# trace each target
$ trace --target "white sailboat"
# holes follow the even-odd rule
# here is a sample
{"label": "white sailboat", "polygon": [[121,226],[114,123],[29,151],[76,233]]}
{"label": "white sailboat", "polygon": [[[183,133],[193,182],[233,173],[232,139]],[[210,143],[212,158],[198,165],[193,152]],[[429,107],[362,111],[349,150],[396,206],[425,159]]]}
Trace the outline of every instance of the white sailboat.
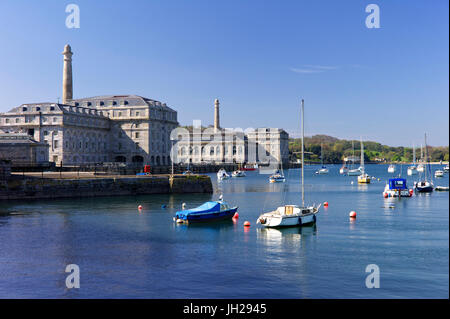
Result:
{"label": "white sailboat", "polygon": [[388,168],[388,173],[395,173],[396,167],[395,165],[391,164],[390,164]]}
{"label": "white sailboat", "polygon": [[419,173],[423,173],[425,168],[425,165],[423,163],[423,145],[421,145],[421,153],[419,162],[420,162],[417,166],[417,170]]}
{"label": "white sailboat", "polygon": [[320,168],[317,172],[316,170],[316,174],[328,174],[329,172],[329,170],[324,166],[323,159],[323,146],[321,142],[321,170]]}
{"label": "white sailboat", "polygon": [[371,180],[370,176],[366,173],[365,174],[364,157],[364,148],[362,140],[362,137],[361,140],[361,164],[360,168],[361,170],[361,174],[362,175],[358,176],[358,183],[363,184],[368,184],[372,181]]}
{"label": "white sailboat", "polygon": [[407,175],[411,176],[413,175],[417,175],[418,173],[418,171],[416,165],[415,151],[415,147],[413,144],[413,165],[409,166],[407,170]]}
{"label": "white sailboat", "polygon": [[434,185],[432,180],[432,176],[430,176],[430,180],[428,180],[428,174],[432,175],[431,174],[431,170],[430,165],[428,161],[428,156],[426,138],[426,133],[425,136],[425,160],[426,166],[424,172],[424,179],[418,182],[415,182],[414,185],[417,192],[426,193],[433,192],[434,188]]}
{"label": "white sailboat", "polygon": [[218,180],[222,180],[230,178],[229,174],[228,174],[224,168],[222,168],[217,172],[217,176]]}
{"label": "white sailboat", "polygon": [[317,206],[314,205],[310,206],[305,206],[304,189],[304,100],[302,100],[302,136],[301,159],[302,163],[301,168],[302,202],[302,206],[291,204],[278,207],[276,210],[261,214],[257,220],[258,223],[265,227],[300,226],[316,222],[316,215],[318,212],[321,205]]}
{"label": "white sailboat", "polygon": [[354,157],[355,159],[354,150],[354,141],[352,141],[352,155],[353,153],[352,159],[352,163],[349,170],[348,169],[347,175],[352,176],[357,176],[361,175],[361,169],[359,168],[355,169],[354,166]]}

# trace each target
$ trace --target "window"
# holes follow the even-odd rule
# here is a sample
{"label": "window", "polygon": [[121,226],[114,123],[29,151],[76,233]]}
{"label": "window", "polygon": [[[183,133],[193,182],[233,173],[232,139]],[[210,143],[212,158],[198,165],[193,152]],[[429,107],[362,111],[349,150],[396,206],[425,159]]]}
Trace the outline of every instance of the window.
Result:
{"label": "window", "polygon": [[10,121],[7,117],[7,119],[5,119],[5,123],[10,123]]}
{"label": "window", "polygon": [[57,118],[55,116],[53,119],[53,122],[57,122]]}
{"label": "window", "polygon": [[36,111],[40,111],[40,107],[36,107]]}
{"label": "window", "polygon": [[136,150],[140,149],[139,148],[139,143],[137,142],[135,143],[136,147]]}
{"label": "window", "polygon": [[50,111],[54,111],[55,109],[52,105],[50,108]]}
{"label": "window", "polygon": [[136,116],[139,116],[140,112],[139,114],[139,111],[136,111]]}
{"label": "window", "polygon": [[122,116],[122,112],[118,112],[118,116],[121,117]]}
{"label": "window", "polygon": [[48,131],[44,131],[43,134],[45,136],[49,135],[48,134]]}
{"label": "window", "polygon": [[27,107],[23,107],[22,111],[27,111]]}
{"label": "window", "polygon": [[53,148],[56,149],[58,148],[58,140],[54,140],[53,143]]}
{"label": "window", "polygon": [[15,120],[16,123],[19,123],[20,121],[19,117],[18,119],[17,117]]}
{"label": "window", "polygon": [[135,138],[139,138],[139,132],[135,132]]}

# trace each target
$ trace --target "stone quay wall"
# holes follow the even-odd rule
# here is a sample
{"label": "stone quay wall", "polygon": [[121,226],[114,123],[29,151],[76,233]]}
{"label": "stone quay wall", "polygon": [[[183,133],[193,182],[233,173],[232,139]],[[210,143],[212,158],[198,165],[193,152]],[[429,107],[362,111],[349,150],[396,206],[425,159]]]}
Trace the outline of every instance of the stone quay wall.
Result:
{"label": "stone quay wall", "polygon": [[180,193],[212,193],[213,189],[210,177],[205,175],[192,175],[190,176],[153,176],[131,177],[89,178],[76,179],[24,178],[13,178],[0,180],[0,200],[59,198],[82,197],[110,196],[125,195],[161,194]]}

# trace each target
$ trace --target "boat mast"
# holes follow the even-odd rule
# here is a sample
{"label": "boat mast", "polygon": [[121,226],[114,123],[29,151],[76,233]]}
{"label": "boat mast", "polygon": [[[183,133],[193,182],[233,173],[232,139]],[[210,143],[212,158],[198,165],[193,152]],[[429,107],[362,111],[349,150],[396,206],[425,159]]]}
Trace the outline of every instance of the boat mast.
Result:
{"label": "boat mast", "polygon": [[302,180],[301,178],[302,186],[302,207],[305,207],[304,194],[304,99],[302,99],[301,111],[302,125],[302,130],[301,157],[301,161],[302,161],[301,166],[301,170]]}
{"label": "boat mast", "polygon": [[414,166],[416,161],[415,150],[415,146],[413,143],[413,164]]}
{"label": "boat mast", "polygon": [[364,151],[363,146],[362,137],[360,137],[361,147],[361,161],[360,159],[361,163],[362,173],[363,174],[365,173],[364,166]]}
{"label": "boat mast", "polygon": [[426,139],[426,132],[425,134],[425,161],[426,165],[425,170],[425,181],[428,181],[428,176],[427,172],[430,166],[429,167],[428,158],[427,146]]}

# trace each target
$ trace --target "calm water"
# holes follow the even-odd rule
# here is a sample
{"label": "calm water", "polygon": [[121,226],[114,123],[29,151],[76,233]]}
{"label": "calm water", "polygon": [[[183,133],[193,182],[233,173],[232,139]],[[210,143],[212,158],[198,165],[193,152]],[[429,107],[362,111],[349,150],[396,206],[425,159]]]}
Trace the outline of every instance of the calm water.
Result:
{"label": "calm water", "polygon": [[[217,183],[214,173],[212,178],[216,192],[212,195],[149,196],[27,201],[0,203],[0,298],[303,298],[449,298],[449,195],[446,191],[400,199],[384,199],[381,194],[388,176],[386,165],[367,165],[367,173],[381,179],[369,185],[357,185],[355,177],[339,176],[339,166],[330,166],[330,175],[314,175],[315,167],[305,167],[307,203],[329,201],[329,207],[320,209],[316,226],[278,230],[261,228],[254,223],[261,212],[273,209],[283,203],[300,203],[300,169],[286,171],[287,183],[269,184],[266,175],[249,172],[247,177]],[[189,208],[218,197],[219,192],[223,192],[225,201],[239,206],[240,221],[190,226],[173,224],[172,217],[185,201]],[[72,263],[80,265],[81,289],[65,289],[65,266]],[[380,269],[380,289],[367,289],[365,285],[367,264],[377,264]],[[444,178],[435,179],[435,185],[449,185],[447,173]],[[348,215],[352,209],[358,213],[357,219],[351,222]],[[247,232],[242,225],[247,219],[253,224]],[[412,187],[413,178],[408,177],[408,186]],[[138,205],[144,206],[141,214],[137,209]]]}

